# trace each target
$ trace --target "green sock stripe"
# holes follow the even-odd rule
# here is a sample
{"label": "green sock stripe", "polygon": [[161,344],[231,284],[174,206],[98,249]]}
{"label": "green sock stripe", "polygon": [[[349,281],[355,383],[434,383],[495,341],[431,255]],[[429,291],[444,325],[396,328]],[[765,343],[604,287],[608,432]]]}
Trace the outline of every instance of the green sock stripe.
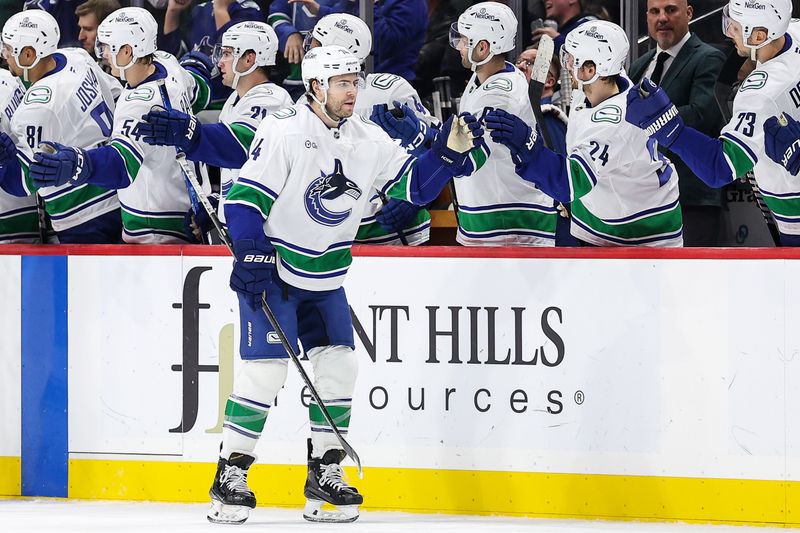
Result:
{"label": "green sock stripe", "polygon": [[[337,428],[348,428],[350,423],[351,411],[351,403],[344,405],[326,405],[327,409],[333,421]],[[309,406],[309,418],[312,426],[321,426],[330,427],[325,418],[320,408],[316,403],[312,402]]]}
{"label": "green sock stripe", "polygon": [[228,398],[225,411],[225,422],[244,429],[253,433],[260,434],[263,430],[268,414],[268,410],[263,410],[244,405]]}

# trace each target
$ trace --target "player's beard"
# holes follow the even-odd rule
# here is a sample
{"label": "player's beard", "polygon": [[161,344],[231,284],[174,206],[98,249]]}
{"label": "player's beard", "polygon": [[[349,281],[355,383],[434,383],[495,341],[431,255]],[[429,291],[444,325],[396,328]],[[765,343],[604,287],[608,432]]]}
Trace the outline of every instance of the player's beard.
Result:
{"label": "player's beard", "polygon": [[353,111],[344,111],[343,109],[344,101],[335,107],[332,106],[330,102],[325,104],[325,110],[330,118],[336,121],[349,118],[353,115]]}

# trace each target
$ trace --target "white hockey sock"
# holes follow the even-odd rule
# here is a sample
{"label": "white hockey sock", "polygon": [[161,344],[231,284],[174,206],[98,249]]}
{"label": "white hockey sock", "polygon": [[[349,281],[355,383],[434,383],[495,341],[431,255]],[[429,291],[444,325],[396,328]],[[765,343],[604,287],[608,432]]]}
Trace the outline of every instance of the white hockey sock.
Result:
{"label": "white hockey sock", "polygon": [[[328,346],[309,350],[308,354],[314,369],[314,385],[336,426],[342,434],[346,435],[349,427],[353,392],[357,373],[357,361],[351,348],[344,346]],[[312,401],[309,407],[312,447],[312,457],[319,458],[329,449],[342,448],[316,402]]]}
{"label": "white hockey sock", "polygon": [[223,429],[223,442],[220,456],[227,459],[232,451],[244,452],[252,455],[265,424],[269,410],[285,381],[288,367],[285,359],[270,359],[266,360],[243,361],[235,378],[233,391],[227,401]]}

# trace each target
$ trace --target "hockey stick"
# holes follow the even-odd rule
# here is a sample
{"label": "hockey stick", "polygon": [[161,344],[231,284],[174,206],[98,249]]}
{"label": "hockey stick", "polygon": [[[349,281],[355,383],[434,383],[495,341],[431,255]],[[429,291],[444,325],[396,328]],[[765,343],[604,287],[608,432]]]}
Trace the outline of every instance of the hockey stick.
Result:
{"label": "hockey stick", "polygon": [[[283,347],[295,365],[301,377],[330,427],[347,455],[351,457],[356,464],[360,478],[364,478],[361,462],[357,453],[342,435],[333,420],[326,406],[320,397],[311,380],[302,365],[298,356],[266,300],[266,291],[261,296],[262,310],[281,341]],[[176,159],[184,173],[185,177],[192,187],[198,199],[211,219],[214,226],[232,257],[236,260],[235,253],[229,236],[222,226],[214,209],[182,152],[176,149]],[[163,80],[159,80],[159,90],[163,91],[162,95],[167,92],[163,88]],[[169,103],[168,98],[164,98],[165,105]]]}
{"label": "hockey stick", "polygon": [[38,232],[40,240],[40,244],[47,244],[47,214],[45,204],[43,199],[38,193],[34,193],[36,201]]}
{"label": "hockey stick", "polygon": [[[719,110],[724,122],[729,123],[732,117],[732,111],[729,103],[733,88],[738,79],[738,73],[746,59],[738,55],[735,50],[729,55],[721,70],[714,85],[714,96]],[[753,171],[749,171],[744,177],[745,181],[750,185],[757,205],[764,219],[771,237],[776,247],[780,245],[780,236],[777,224],[771,211],[765,202],[756,182]]]}
{"label": "hockey stick", "polygon": [[[390,111],[393,116],[398,119],[403,118],[404,112],[400,109],[394,108],[394,107],[390,110],[388,104],[383,104],[384,112]],[[397,235],[403,246],[409,246],[409,243],[404,232],[402,228],[394,228]],[[386,195],[379,191],[378,190],[378,195],[384,208],[389,204]]]}
{"label": "hockey stick", "polygon": [[[441,116],[440,118],[442,123],[446,122],[453,113],[452,104],[452,97],[450,85],[451,79],[448,75],[432,79],[437,92],[441,98]],[[460,227],[459,220],[459,205],[453,178],[448,183],[448,187],[450,194],[457,226]]]}
{"label": "hockey stick", "polygon": [[544,143],[547,148],[552,149],[553,145],[548,129],[545,123],[541,107],[541,99],[554,51],[554,43],[552,39],[549,35],[543,34],[540,38],[536,57],[534,63],[531,68],[531,78],[529,86],[529,97],[535,118],[541,130]]}

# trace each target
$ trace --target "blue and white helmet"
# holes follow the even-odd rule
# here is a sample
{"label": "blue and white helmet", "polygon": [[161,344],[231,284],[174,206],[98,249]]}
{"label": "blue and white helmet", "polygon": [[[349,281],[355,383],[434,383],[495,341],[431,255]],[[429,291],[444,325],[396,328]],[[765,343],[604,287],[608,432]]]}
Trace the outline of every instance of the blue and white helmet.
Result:
{"label": "blue and white helmet", "polygon": [[[6,52],[12,55],[16,63],[23,71],[23,79],[28,82],[28,70],[40,62],[42,58],[52,55],[57,49],[60,38],[60,30],[54,17],[45,11],[37,9],[31,9],[12,15],[5,23],[2,30],[2,41]],[[25,47],[31,47],[36,52],[36,57],[32,64],[28,66],[19,65],[19,56]]]}
{"label": "blue and white helmet", "polygon": [[600,77],[607,77],[617,75],[624,71],[629,49],[629,42],[627,36],[621,27],[609,21],[592,20],[583,23],[568,34],[561,50],[561,66],[571,72],[574,78],[578,80],[578,70],[587,62],[592,62],[595,66],[595,74],[590,80],[578,82],[584,84],[591,84]]}
{"label": "blue and white helmet", "polygon": [[317,22],[313,29],[306,37],[306,53],[310,48],[310,38],[316,39],[322,46],[338,45],[351,52],[363,62],[370,54],[372,47],[372,36],[369,28],[366,23],[359,18],[348,14],[333,14],[324,17]]}
{"label": "blue and white helmet", "polygon": [[[457,50],[462,46],[466,46],[468,59],[472,66],[472,70],[489,61],[494,56],[514,49],[517,30],[517,20],[511,8],[497,2],[481,2],[465,10],[459,17],[457,22],[451,25],[450,34],[450,45]],[[479,62],[473,62],[472,58],[473,50],[481,40],[489,43],[490,52],[486,59]]]}
{"label": "blue and white helmet", "polygon": [[[95,47],[97,58],[103,57],[103,48],[108,46],[111,64],[120,71],[120,79],[125,80],[125,71],[129,68],[139,59],[154,53],[157,49],[156,43],[158,27],[156,22],[152,15],[145,9],[136,7],[120,8],[113,12],[104,19],[98,27]],[[125,46],[129,46],[132,51],[132,59],[127,65],[121,66],[117,64],[117,54]]]}
{"label": "blue and white helmet", "polygon": [[[788,28],[790,22],[792,10],[792,0],[731,0],[723,9],[722,25],[723,33],[727,36],[732,20],[741,25],[743,42],[751,51],[751,59],[755,60],[755,51],[760,48],[784,35]],[[752,33],[757,28],[764,28],[768,35],[767,39],[759,45],[751,46],[747,42]]]}

